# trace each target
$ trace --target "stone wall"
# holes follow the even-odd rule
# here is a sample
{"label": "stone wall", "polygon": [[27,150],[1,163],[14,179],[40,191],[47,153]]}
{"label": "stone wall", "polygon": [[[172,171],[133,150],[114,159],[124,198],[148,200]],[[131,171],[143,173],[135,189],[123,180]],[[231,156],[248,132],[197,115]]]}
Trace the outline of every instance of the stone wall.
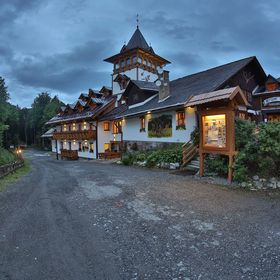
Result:
{"label": "stone wall", "polygon": [[252,189],[250,190],[255,190],[280,189],[280,179],[274,178],[274,177],[269,179],[261,178],[257,175],[255,175],[249,182],[245,182],[241,183],[241,187],[246,187]]}
{"label": "stone wall", "polygon": [[125,152],[139,151],[143,151],[148,150],[160,148],[166,148],[175,144],[182,144],[183,146],[183,143],[168,143],[164,142],[148,141],[124,141],[124,146]]}

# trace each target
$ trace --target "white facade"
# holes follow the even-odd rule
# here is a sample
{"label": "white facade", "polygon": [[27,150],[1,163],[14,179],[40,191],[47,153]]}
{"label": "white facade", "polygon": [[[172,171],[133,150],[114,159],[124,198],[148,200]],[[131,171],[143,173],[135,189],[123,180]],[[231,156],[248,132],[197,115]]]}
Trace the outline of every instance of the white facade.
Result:
{"label": "white facade", "polygon": [[[145,114],[145,132],[140,132],[140,120],[139,116],[137,117],[129,117],[125,118],[122,122],[123,126],[123,141],[139,141],[156,142],[179,143],[184,143],[190,140],[190,135],[191,133],[197,125],[195,109],[191,108],[185,108],[185,122],[186,130],[176,130],[176,110],[170,111],[166,111],[159,113],[153,113]],[[152,138],[148,137],[148,121],[152,118],[161,116],[162,115],[172,115],[172,136],[168,137]]]}
{"label": "white facade", "polygon": [[[120,133],[116,134],[113,133],[113,122],[111,121],[100,121],[102,122],[98,122],[98,130],[97,134],[98,140],[98,153],[103,153],[107,150],[111,148],[111,144],[114,142],[120,142],[121,140],[121,135]],[[109,130],[104,131],[104,123],[109,123]]]}

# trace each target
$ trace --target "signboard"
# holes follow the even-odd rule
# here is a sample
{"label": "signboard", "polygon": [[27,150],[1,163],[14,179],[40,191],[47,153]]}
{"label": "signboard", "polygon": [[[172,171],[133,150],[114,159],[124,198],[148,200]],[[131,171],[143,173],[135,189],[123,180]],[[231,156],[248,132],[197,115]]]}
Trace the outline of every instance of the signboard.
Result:
{"label": "signboard", "polygon": [[202,120],[203,132],[203,145],[204,147],[208,147],[225,148],[226,146],[226,115],[224,114],[221,114],[217,115],[209,115],[203,116]]}
{"label": "signboard", "polygon": [[280,97],[272,97],[267,99],[266,98],[263,102],[264,107],[265,106],[280,105]]}

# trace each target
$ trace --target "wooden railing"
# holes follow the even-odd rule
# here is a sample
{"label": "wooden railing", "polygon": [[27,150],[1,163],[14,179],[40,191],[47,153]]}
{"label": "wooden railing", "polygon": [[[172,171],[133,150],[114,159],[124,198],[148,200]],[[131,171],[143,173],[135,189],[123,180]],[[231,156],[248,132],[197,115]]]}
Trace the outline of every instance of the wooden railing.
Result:
{"label": "wooden railing", "polygon": [[181,167],[185,167],[198,153],[198,147],[195,145],[190,141],[188,142],[187,142],[182,146],[183,150],[183,163]]}
{"label": "wooden railing", "polygon": [[106,152],[102,153],[98,153],[98,158],[101,159],[111,159],[120,158],[121,156],[121,152]]}
{"label": "wooden railing", "polygon": [[78,151],[76,150],[70,150],[62,149],[61,152],[61,158],[65,158],[73,160],[77,160],[78,158]]}
{"label": "wooden railing", "polygon": [[56,140],[95,140],[96,138],[96,130],[86,130],[82,131],[70,131],[54,132],[53,137]]}
{"label": "wooden railing", "polygon": [[5,165],[0,166],[0,178],[4,177],[5,176],[19,168],[23,166],[24,165],[24,161],[23,159],[19,159],[15,161]]}

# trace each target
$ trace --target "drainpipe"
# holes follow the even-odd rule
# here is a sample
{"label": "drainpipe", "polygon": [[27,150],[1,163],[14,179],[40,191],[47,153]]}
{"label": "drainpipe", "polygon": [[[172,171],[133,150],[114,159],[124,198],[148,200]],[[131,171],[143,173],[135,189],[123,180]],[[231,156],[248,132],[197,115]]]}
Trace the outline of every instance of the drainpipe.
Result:
{"label": "drainpipe", "polygon": [[58,145],[57,140],[55,140],[56,142],[55,141],[56,145],[56,159],[59,160],[58,155]]}
{"label": "drainpipe", "polygon": [[96,121],[96,159],[98,159],[98,121]]}

